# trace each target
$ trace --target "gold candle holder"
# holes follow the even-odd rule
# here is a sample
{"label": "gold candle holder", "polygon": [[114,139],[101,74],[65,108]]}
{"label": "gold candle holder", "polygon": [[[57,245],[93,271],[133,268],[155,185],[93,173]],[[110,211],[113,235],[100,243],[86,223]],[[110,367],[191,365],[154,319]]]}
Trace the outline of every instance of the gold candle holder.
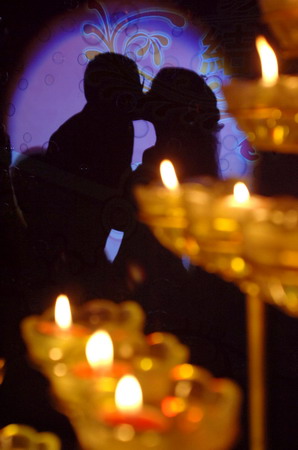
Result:
{"label": "gold candle holder", "polygon": [[135,195],[138,202],[142,207],[139,216],[140,221],[148,225],[150,221],[150,227],[155,237],[168,249],[179,256],[181,256],[181,250],[185,248],[185,244],[187,240],[185,232],[186,228],[186,221],[185,212],[181,204],[181,193],[180,189],[172,191],[159,186],[140,186],[135,187]]}
{"label": "gold candle holder", "polygon": [[248,221],[245,225],[243,230],[244,234],[244,249],[245,257],[254,268],[254,279],[261,291],[262,295],[265,300],[281,309],[288,314],[298,318],[298,283],[297,279],[298,269],[298,202],[295,198],[268,198],[264,199],[263,208],[252,211]]}
{"label": "gold candle holder", "polygon": [[296,153],[298,148],[297,146],[298,130],[298,76],[278,76],[278,66],[276,56],[271,48],[263,37],[259,36],[256,42],[257,48],[261,58],[262,72],[262,79],[250,81],[248,80],[234,80],[228,85],[224,86],[224,92],[228,105],[228,110],[237,120],[241,128],[246,132],[248,139],[258,150],[267,151],[274,151],[290,153]]}
{"label": "gold candle holder", "polygon": [[[84,450],[123,450],[127,449],[146,450],[150,448],[158,450],[178,450],[187,442],[186,449],[191,450],[197,446],[209,449],[227,449],[236,439],[241,395],[238,386],[227,380],[215,380],[203,369],[186,364],[189,350],[173,336],[166,333],[155,333],[145,336],[141,332],[144,316],[140,307],[132,301],[117,305],[107,300],[95,300],[79,308],[77,313],[84,327],[90,330],[89,335],[96,330],[88,340],[83,335],[79,348],[73,340],[66,358],[58,364],[61,370],[53,369],[48,350],[48,342],[37,339],[31,329],[32,321],[25,319],[22,329],[32,359],[50,379],[52,389],[58,402],[58,408],[68,416],[77,434],[80,444]],[[87,358],[90,353],[90,342],[99,333],[106,333],[113,342],[115,350],[115,359],[111,360],[105,356],[105,361],[102,366],[90,367]],[[125,378],[133,378],[139,387],[137,389],[141,394],[141,402],[136,409],[132,409],[131,401],[136,395],[128,384],[119,395],[120,385]],[[46,350],[40,354],[35,348],[45,344]],[[118,399],[126,397],[124,410]],[[106,356],[107,340],[102,345]],[[81,352],[84,344],[86,348],[85,353]],[[45,319],[35,318],[34,322]]]}
{"label": "gold candle holder", "polygon": [[237,438],[239,430],[239,411],[241,400],[241,393],[238,387],[234,383],[224,379],[215,379],[204,369],[187,364],[182,364],[173,368],[168,378],[168,387],[167,394],[158,401],[144,402],[142,408],[135,413],[131,412],[118,412],[114,398],[103,404],[101,409],[89,410],[89,414],[82,424],[79,432],[82,448],[90,450],[126,450],[146,450],[150,448],[157,450],[166,450],[204,448],[204,450],[225,449],[231,448]]}
{"label": "gold candle holder", "polygon": [[[69,317],[69,325],[61,328],[55,319],[55,311],[53,307],[44,312],[41,316],[31,316],[24,319],[21,324],[22,334],[28,349],[29,355],[36,366],[46,375],[56,371],[59,373],[64,371],[69,358],[72,358],[73,349],[79,350],[82,345],[84,337],[87,337],[90,332],[86,327],[78,323],[73,324],[70,309],[66,307],[66,316]],[[68,302],[67,296],[60,296],[57,298],[62,298]]]}
{"label": "gold candle holder", "polygon": [[36,450],[40,449],[45,450],[61,450],[61,443],[59,439],[55,434],[47,432],[38,432],[34,429],[26,425],[10,424],[0,430],[0,448],[8,450]]}
{"label": "gold candle holder", "polygon": [[230,179],[225,181],[217,182],[212,188],[212,193],[209,193],[208,200],[203,205],[201,195],[194,189],[188,189],[184,196],[186,213],[188,220],[188,233],[197,243],[200,249],[200,262],[191,257],[194,264],[198,263],[204,267],[207,271],[217,273],[225,279],[231,281],[237,281],[249,276],[250,272],[250,267],[246,263],[242,257],[243,242],[242,225],[245,221],[252,207],[259,204],[259,199],[250,199],[248,191],[244,183],[237,180]]}
{"label": "gold candle holder", "polygon": [[281,2],[278,0],[258,0],[262,11],[264,21],[268,24],[275,36],[278,40],[283,56],[290,59],[298,57],[298,35],[297,31],[298,27],[298,8],[296,0],[285,0]]}
{"label": "gold candle holder", "polygon": [[160,243],[170,250],[179,257],[188,256],[195,264],[200,264],[201,260],[201,249],[198,243],[198,239],[193,237],[192,233],[189,233],[189,218],[187,215],[185,207],[185,199],[190,196],[195,195],[197,200],[197,214],[200,214],[200,231],[203,239],[208,232],[208,218],[205,213],[209,211],[212,190],[208,187],[215,181],[207,179],[205,184],[201,183],[187,183],[180,185],[176,190],[170,190],[164,187],[155,185],[143,186],[137,186],[134,191],[139,207],[139,220],[147,225]]}
{"label": "gold candle holder", "polygon": [[259,150],[266,151],[275,151],[289,153],[297,153],[298,131],[298,77],[294,76],[280,76],[274,86],[267,86],[262,80],[256,81],[233,80],[229,85],[224,86],[224,92],[228,105],[228,112],[236,118],[240,128],[246,132],[248,140]]}

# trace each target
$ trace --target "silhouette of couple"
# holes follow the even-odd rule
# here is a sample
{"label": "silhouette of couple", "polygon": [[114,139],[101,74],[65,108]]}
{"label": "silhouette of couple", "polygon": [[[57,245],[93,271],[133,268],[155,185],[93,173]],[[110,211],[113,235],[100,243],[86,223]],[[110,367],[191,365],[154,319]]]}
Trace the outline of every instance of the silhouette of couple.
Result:
{"label": "silhouette of couple", "polygon": [[[120,54],[104,53],[96,56],[87,66],[84,77],[84,91],[87,102],[82,111],[70,118],[51,136],[46,154],[29,160],[18,167],[28,171],[28,166],[38,165],[35,169],[29,167],[29,171],[35,172],[37,182],[32,202],[32,189],[27,196],[23,184],[19,188],[16,175],[15,183],[18,199],[28,225],[29,234],[44,265],[44,276],[59,290],[66,291],[79,301],[92,297],[105,296],[121,300],[127,295],[121,281],[111,282],[112,273],[108,262],[104,256],[104,248],[111,228],[122,230],[128,238],[134,232],[135,220],[130,197],[123,195],[131,184],[159,178],[159,162],[165,158],[172,159],[181,180],[198,175],[218,176],[216,132],[218,128],[219,113],[215,96],[202,77],[190,70],[178,68],[164,68],[156,75],[148,94],[144,94],[137,66],[134,61]],[[154,124],[157,138],[155,146],[145,151],[142,164],[133,175],[131,169],[134,137],[133,122],[137,119],[146,119]],[[123,243],[123,254],[127,255],[129,250]]]}

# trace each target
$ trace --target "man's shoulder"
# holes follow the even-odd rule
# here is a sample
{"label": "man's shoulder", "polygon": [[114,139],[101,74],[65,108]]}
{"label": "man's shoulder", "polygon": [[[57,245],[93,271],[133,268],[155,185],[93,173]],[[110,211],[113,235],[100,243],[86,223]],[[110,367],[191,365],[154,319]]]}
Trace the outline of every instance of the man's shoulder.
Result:
{"label": "man's shoulder", "polygon": [[83,119],[83,115],[82,111],[78,113],[77,113],[66,120],[52,135],[53,136],[63,134],[68,131],[73,131],[71,132],[79,131],[79,127],[78,129],[79,124]]}

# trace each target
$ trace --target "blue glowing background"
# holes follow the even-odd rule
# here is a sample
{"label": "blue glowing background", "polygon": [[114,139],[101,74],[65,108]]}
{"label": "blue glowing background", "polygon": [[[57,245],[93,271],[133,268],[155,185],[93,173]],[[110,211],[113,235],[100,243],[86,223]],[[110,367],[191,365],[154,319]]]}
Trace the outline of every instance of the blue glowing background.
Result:
{"label": "blue glowing background", "polygon": [[[208,83],[217,96],[224,126],[220,134],[220,165],[224,177],[249,175],[255,155],[235,121],[225,113],[225,104],[221,87],[229,79],[223,60],[216,52],[216,47],[207,32],[188,22],[181,13],[169,8],[139,6],[117,2],[100,3],[93,0],[86,6],[61,17],[50,23],[41,31],[24,56],[23,70],[14,81],[12,92],[7,109],[8,128],[15,154],[26,153],[31,147],[42,147],[46,149],[49,136],[69,117],[80,110],[85,102],[83,91],[83,75],[89,58],[102,51],[114,51],[125,54],[135,60],[145,81],[145,89],[150,85],[150,80],[162,66],[177,66],[189,68],[205,75]],[[132,165],[141,162],[143,150],[154,143],[155,135],[152,124],[139,120],[135,125],[135,143]]]}
{"label": "blue glowing background", "polygon": [[[11,93],[7,106],[7,125],[14,151],[14,161],[20,153],[30,153],[35,146],[46,150],[49,137],[65,120],[80,110],[85,103],[83,91],[83,76],[88,61],[98,52],[113,51],[125,54],[136,61],[145,83],[144,90],[148,89],[150,82],[159,69],[166,66],[186,67],[206,76],[207,82],[217,96],[223,127],[219,136],[220,165],[223,177],[240,176],[249,176],[256,156],[235,121],[226,114],[222,86],[230,77],[212,36],[205,28],[191,23],[179,12],[168,7],[154,6],[139,2],[137,6],[131,3],[113,1],[103,3],[96,0],[90,0],[88,4],[54,20],[42,29],[24,56],[22,67],[11,86]],[[137,120],[134,124],[135,138],[132,167],[141,162],[143,151],[155,143],[155,133],[151,123]],[[116,246],[118,237],[113,235],[113,241]]]}

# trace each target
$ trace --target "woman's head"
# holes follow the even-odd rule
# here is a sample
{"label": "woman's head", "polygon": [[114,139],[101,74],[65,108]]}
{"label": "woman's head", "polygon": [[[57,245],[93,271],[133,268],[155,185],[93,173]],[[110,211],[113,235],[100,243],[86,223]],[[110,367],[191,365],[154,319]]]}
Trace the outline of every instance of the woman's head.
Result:
{"label": "woman's head", "polygon": [[212,133],[218,130],[218,122],[220,118],[220,114],[217,105],[217,100],[213,92],[202,77],[195,72],[184,68],[162,68],[153,80],[150,91],[146,96],[150,120],[158,127],[167,127],[170,122],[175,122],[176,126],[184,129],[197,127],[202,132]]}
{"label": "woman's head", "polygon": [[[220,128],[219,124],[220,114],[218,109],[216,96],[203,78],[195,72],[184,68],[162,68],[154,79],[150,90],[146,97],[146,107],[147,115],[146,119],[151,121],[155,126],[157,141],[161,145],[163,152],[168,152],[164,156],[177,160],[184,174],[184,178],[199,175],[205,175],[218,176],[217,149],[217,132]],[[167,144],[173,141],[177,144]]]}

